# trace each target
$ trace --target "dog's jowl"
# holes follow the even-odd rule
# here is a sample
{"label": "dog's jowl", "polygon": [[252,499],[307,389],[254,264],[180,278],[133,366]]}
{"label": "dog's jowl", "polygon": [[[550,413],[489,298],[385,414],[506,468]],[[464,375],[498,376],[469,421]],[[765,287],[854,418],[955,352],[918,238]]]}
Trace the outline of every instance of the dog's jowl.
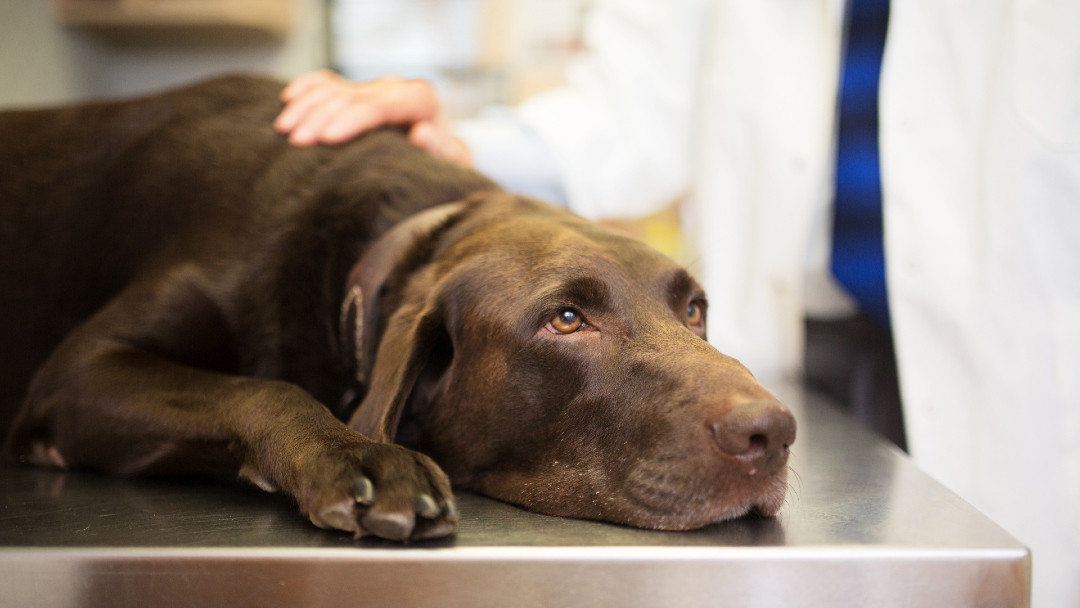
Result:
{"label": "dog's jowl", "polygon": [[458,518],[450,487],[468,489],[540,512],[661,529],[690,529],[751,512],[774,515],[785,497],[788,449],[796,434],[793,415],[741,365],[706,343],[706,295],[685,269],[646,246],[545,204],[504,193],[483,177],[430,158],[392,131],[378,131],[340,148],[292,148],[272,129],[280,83],[230,77],[144,99],[0,114],[0,425],[10,457],[36,465],[130,475],[233,472],[265,489],[286,492],[315,525],[396,540],[450,535]]}

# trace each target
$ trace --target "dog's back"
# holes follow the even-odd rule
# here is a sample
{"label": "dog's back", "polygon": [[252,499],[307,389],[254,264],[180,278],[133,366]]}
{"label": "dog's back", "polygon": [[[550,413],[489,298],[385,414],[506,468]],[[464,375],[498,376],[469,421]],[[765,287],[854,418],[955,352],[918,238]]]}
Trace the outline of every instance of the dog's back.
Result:
{"label": "dog's back", "polygon": [[[216,122],[236,126],[237,121],[271,120],[275,91],[252,95],[250,87],[269,87],[271,83],[254,80],[218,81],[184,93],[174,92],[152,98],[116,103],[98,103],[60,109],[0,112],[0,281],[4,294],[0,301],[0,395],[6,413],[22,395],[29,377],[61,338],[118,292],[165,242],[184,233],[190,221],[229,214],[220,202],[244,200],[235,196],[210,196],[207,188],[240,187],[251,179],[234,167],[235,149],[244,146],[254,154],[267,147],[265,129],[251,128],[242,141],[213,136]],[[193,181],[193,176],[221,176],[214,185]]]}
{"label": "dog's back", "polygon": [[[399,137],[378,133],[342,148],[292,148],[271,126],[279,107],[280,82],[263,79],[231,76],[146,98],[52,109],[0,112],[0,315],[0,437],[32,374],[61,339],[142,273],[182,262],[218,266],[238,261],[249,267],[254,256],[270,264],[277,245],[294,248],[281,256],[294,258],[310,247],[338,247],[338,238],[367,239],[420,207],[449,200],[490,183],[464,172],[458,174],[424,160]],[[297,266],[315,262],[296,259]]]}

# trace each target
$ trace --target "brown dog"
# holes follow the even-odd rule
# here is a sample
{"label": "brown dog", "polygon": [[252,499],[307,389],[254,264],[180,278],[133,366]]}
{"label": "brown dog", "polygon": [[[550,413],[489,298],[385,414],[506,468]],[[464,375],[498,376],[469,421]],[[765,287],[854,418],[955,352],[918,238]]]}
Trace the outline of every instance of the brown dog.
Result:
{"label": "brown dog", "polygon": [[450,489],[452,484],[542,512],[665,529],[689,529],[753,511],[774,515],[785,496],[788,447],[796,435],[793,416],[738,363],[705,343],[705,294],[683,269],[655,251],[556,208],[502,192],[484,178],[430,158],[387,130],[335,149],[294,149],[272,130],[280,84],[232,77],[141,100],[0,114],[0,393],[8,453],[20,460],[49,467],[93,469],[124,475],[235,471],[264,488],[286,491],[316,525],[395,539],[436,537],[451,533],[457,516]]}

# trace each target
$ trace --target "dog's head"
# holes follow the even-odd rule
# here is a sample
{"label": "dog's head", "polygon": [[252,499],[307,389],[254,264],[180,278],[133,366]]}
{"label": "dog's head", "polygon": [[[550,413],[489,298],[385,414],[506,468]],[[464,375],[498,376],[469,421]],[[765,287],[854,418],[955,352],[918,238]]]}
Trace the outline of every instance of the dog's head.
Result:
{"label": "dog's head", "polygon": [[471,200],[436,208],[403,222],[374,245],[352,272],[349,302],[356,305],[346,334],[355,341],[358,378],[368,391],[349,424],[374,439],[397,441],[433,456],[457,485],[541,512],[663,529],[690,529],[747,513],[776,514],[785,495],[788,447],[795,439],[795,419],[743,366],[706,343],[706,300],[702,289],[678,264],[645,245],[550,206],[498,193],[486,193]]}

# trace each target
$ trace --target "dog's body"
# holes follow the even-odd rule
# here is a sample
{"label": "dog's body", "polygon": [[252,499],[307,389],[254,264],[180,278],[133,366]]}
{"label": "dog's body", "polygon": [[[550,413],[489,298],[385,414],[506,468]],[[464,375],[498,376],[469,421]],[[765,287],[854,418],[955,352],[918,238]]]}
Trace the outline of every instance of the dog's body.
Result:
{"label": "dog's body", "polygon": [[140,100],[0,114],[0,420],[10,455],[36,465],[95,469],[122,475],[234,471],[267,489],[282,489],[316,525],[400,539],[450,534],[456,518],[449,482],[540,511],[666,529],[690,529],[749,511],[774,514],[785,496],[787,447],[794,439],[794,419],[744,368],[704,342],[704,295],[688,274],[662,255],[555,208],[503,193],[485,178],[429,158],[394,132],[376,132],[341,148],[296,149],[271,130],[280,84],[232,77]]}

